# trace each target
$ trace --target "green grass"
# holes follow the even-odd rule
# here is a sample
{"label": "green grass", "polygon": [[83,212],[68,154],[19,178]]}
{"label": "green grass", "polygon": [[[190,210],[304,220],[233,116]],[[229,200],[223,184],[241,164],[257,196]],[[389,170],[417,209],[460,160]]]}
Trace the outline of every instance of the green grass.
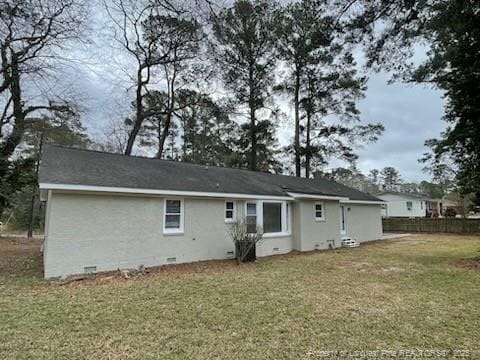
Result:
{"label": "green grass", "polygon": [[37,248],[2,252],[0,245],[0,359],[60,358],[75,359],[107,358],[111,359],[220,358],[293,358],[306,358],[309,351],[336,350],[340,351],[422,349],[468,349],[471,356],[479,356],[480,322],[480,270],[458,264],[464,259],[475,257],[480,247],[480,236],[419,235],[405,240],[392,240],[364,245],[356,249],[299,254],[260,259],[254,264],[237,266],[233,262],[177,267],[126,280],[117,276],[105,276],[90,280],[63,285],[40,280],[41,262]]}

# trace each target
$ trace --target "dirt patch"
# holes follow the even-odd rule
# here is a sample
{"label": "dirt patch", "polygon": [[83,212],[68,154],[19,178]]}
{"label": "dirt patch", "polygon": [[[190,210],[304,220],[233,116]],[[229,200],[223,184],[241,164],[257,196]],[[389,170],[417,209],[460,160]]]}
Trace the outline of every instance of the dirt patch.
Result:
{"label": "dirt patch", "polygon": [[136,269],[126,270],[119,270],[99,273],[83,276],[74,276],[65,280],[52,281],[50,284],[69,287],[77,287],[100,284],[122,283],[132,281],[141,281],[151,279],[158,279],[179,278],[193,276],[201,274],[214,274],[236,272],[243,272],[246,270],[253,269],[254,263],[245,263],[238,265],[236,260],[213,260],[209,261],[203,261],[192,263],[166,265],[154,267],[150,267],[140,271]]}
{"label": "dirt patch", "polygon": [[480,271],[480,259],[474,258],[476,259],[463,259],[454,263],[455,266],[465,269],[476,271]]}
{"label": "dirt patch", "polygon": [[42,244],[42,240],[37,239],[17,238],[0,238],[0,267],[8,267],[11,262],[18,260],[23,260],[27,258],[40,254],[40,249]]}

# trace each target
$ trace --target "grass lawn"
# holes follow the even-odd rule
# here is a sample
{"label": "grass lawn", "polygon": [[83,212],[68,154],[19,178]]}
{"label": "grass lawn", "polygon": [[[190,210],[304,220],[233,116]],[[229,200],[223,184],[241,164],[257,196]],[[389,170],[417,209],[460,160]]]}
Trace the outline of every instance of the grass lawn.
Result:
{"label": "grass lawn", "polygon": [[0,359],[83,358],[87,359],[226,358],[317,358],[322,356],[321,351],[402,350],[415,349],[468,350],[471,357],[480,358],[480,268],[465,260],[479,255],[480,236],[417,235],[410,238],[363,244],[360,248],[289,255],[260,259],[255,263],[238,266],[232,261],[211,262],[162,268],[143,276],[127,279],[111,274],[63,285],[41,280],[41,262],[38,244],[20,240],[0,239]]}

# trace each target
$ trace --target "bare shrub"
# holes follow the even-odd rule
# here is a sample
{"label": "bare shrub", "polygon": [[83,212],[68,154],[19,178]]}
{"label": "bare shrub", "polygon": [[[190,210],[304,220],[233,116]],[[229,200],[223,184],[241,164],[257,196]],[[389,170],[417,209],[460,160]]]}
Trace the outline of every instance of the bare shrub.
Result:
{"label": "bare shrub", "polygon": [[257,226],[255,232],[248,232],[247,224],[243,221],[239,221],[233,225],[230,231],[230,235],[235,245],[235,255],[237,263],[244,262],[247,256],[250,252],[262,238],[263,235],[260,228]]}

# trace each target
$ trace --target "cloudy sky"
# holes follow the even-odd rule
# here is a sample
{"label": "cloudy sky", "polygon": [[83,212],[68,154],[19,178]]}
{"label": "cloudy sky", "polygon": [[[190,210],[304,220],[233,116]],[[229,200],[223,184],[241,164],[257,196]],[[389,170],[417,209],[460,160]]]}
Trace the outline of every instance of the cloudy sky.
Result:
{"label": "cloudy sky", "polygon": [[[441,119],[443,111],[443,100],[439,91],[424,87],[399,84],[387,85],[389,74],[369,74],[368,90],[365,98],[359,104],[364,122],[382,122],[386,131],[377,143],[369,144],[358,150],[359,157],[358,166],[365,173],[371,169],[392,166],[399,170],[405,181],[417,181],[430,178],[422,170],[423,165],[417,162],[426,150],[424,143],[426,139],[437,137],[446,125]],[[128,81],[124,70],[129,68],[129,62],[120,50],[112,48],[112,43],[108,36],[110,31],[105,28],[105,17],[97,15],[97,20],[95,24],[93,43],[82,49],[78,49],[76,56],[83,61],[69,67],[70,74],[69,78],[75,83],[84,108],[84,117],[89,133],[95,137],[100,138],[107,123],[121,119],[125,116],[132,95],[125,91]],[[280,142],[285,142],[293,136],[293,124],[286,123],[279,133]],[[286,108],[289,116],[293,119],[292,109]],[[341,164],[331,164],[336,167]]]}

